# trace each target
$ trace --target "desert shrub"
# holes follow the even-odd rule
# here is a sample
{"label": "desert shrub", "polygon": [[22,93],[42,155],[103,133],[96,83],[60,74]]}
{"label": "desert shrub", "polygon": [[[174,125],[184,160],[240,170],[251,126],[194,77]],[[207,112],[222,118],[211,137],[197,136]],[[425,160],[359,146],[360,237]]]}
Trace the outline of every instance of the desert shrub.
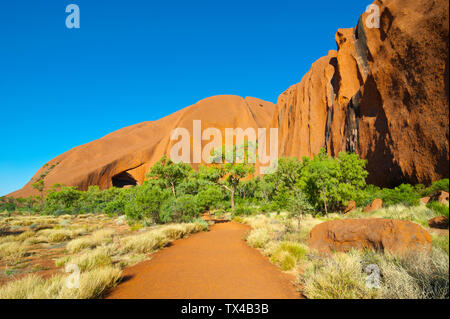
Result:
{"label": "desert shrub", "polygon": [[297,243],[284,241],[286,242],[284,242],[280,243],[279,248],[281,250],[287,251],[289,253],[296,258],[296,262],[305,258],[308,251],[308,249],[306,245],[302,245]]}
{"label": "desert shrub", "polygon": [[206,189],[199,191],[196,197],[197,202],[199,206],[199,209],[203,211],[209,210],[216,207],[216,204],[223,200],[224,196],[222,191],[219,186],[214,185],[210,185]]}
{"label": "desert shrub", "polygon": [[293,256],[288,252],[283,250],[279,250],[274,253],[271,258],[271,262],[279,266],[283,271],[287,271],[292,269],[295,267],[296,261],[295,257]]}
{"label": "desert shrub", "polygon": [[431,195],[437,191],[444,191],[449,192],[449,179],[444,179],[437,181],[433,182],[431,186],[422,190],[421,195],[423,197]]}
{"label": "desert shrub", "polygon": [[98,186],[89,186],[88,190],[84,192],[81,192],[81,196],[78,200],[79,211],[82,213],[102,213],[106,205],[104,198],[103,193]]}
{"label": "desert shrub", "polygon": [[201,218],[197,218],[194,223],[195,227],[195,229],[190,231],[190,233],[200,231],[208,231],[209,229],[209,225],[206,221]]}
{"label": "desert shrub", "polygon": [[82,192],[73,187],[62,186],[60,190],[50,190],[46,197],[43,208],[43,212],[46,214],[60,215],[67,214],[74,214],[78,213],[80,209],[78,201],[82,197]]}
{"label": "desert shrub", "polygon": [[386,207],[370,213],[365,213],[360,210],[357,210],[344,217],[347,218],[360,218],[373,217],[393,219],[408,220],[419,224],[425,227],[428,227],[428,220],[436,216],[434,212],[423,205],[417,206],[394,205],[392,206]]}
{"label": "desert shrub", "polygon": [[327,258],[321,258],[314,260],[310,266],[306,270],[303,277],[304,293],[308,298],[315,299],[369,299],[377,296],[378,291],[367,287],[365,282],[366,276],[363,272],[362,264],[360,254],[355,252],[348,253],[337,253]]}
{"label": "desert shrub", "polygon": [[264,228],[259,228],[252,230],[248,236],[247,236],[246,240],[249,245],[255,248],[264,248],[265,246],[271,239],[268,229]]}
{"label": "desert shrub", "polygon": [[195,196],[191,195],[184,195],[175,199],[173,204],[172,217],[177,221],[190,222],[194,220],[199,216],[201,209],[197,203]]}
{"label": "desert shrub", "polygon": [[14,198],[2,196],[1,198],[0,196],[0,210],[1,212],[6,211],[15,211],[17,206]]}
{"label": "desert shrub", "polygon": [[448,255],[449,253],[449,236],[447,235],[437,235],[433,234],[433,238],[432,241],[433,247],[434,247],[443,251]]}
{"label": "desert shrub", "polygon": [[125,212],[125,208],[126,202],[122,199],[118,199],[107,203],[103,211],[110,216],[114,215],[118,215],[126,213]]}
{"label": "desert shrub", "polygon": [[383,298],[394,299],[436,299],[449,298],[449,258],[447,254],[439,250],[434,249],[432,253],[424,252],[419,252],[411,253],[400,258],[398,257],[386,256],[382,261],[380,268],[383,276],[382,293]]}
{"label": "desert shrub", "polygon": [[420,195],[416,191],[412,185],[408,184],[403,184],[393,189],[385,188],[380,191],[379,197],[383,200],[383,204],[386,206],[401,204],[407,206],[414,206],[419,204]]}
{"label": "desert shrub", "polygon": [[130,199],[125,205],[124,211],[126,215],[129,219],[136,220],[150,219],[154,221],[159,221],[159,214],[162,202],[168,197],[168,192],[150,183],[145,183],[145,184],[137,188],[135,192],[135,197]]}
{"label": "desert shrub", "polygon": [[254,214],[256,210],[251,206],[246,203],[239,203],[235,208],[234,216],[235,215],[239,215],[248,216]]}
{"label": "desert shrub", "polygon": [[275,248],[267,249],[264,254],[271,255],[271,262],[279,266],[284,271],[293,269],[298,262],[306,258],[306,256],[308,249],[306,245],[301,244],[293,242],[284,241],[275,246]]}
{"label": "desert shrub", "polygon": [[439,202],[433,201],[435,202],[428,203],[426,206],[430,209],[434,211],[437,216],[444,216],[448,218],[449,216],[449,206],[448,206],[444,204],[440,204]]}
{"label": "desert shrub", "polygon": [[239,223],[244,223],[244,218],[243,218],[240,216],[235,216],[233,219],[234,222]]}
{"label": "desert shrub", "polygon": [[[368,251],[358,251],[354,250],[348,253],[336,253],[328,257],[315,257],[305,272],[303,278],[305,296],[312,298],[345,298],[358,299],[373,298],[396,299],[436,299],[449,297],[449,255],[438,249],[433,249],[432,253],[425,251],[411,252],[406,255],[396,256]],[[378,266],[380,271],[380,288],[368,288],[365,284],[368,275],[364,272],[367,266],[372,264]]]}

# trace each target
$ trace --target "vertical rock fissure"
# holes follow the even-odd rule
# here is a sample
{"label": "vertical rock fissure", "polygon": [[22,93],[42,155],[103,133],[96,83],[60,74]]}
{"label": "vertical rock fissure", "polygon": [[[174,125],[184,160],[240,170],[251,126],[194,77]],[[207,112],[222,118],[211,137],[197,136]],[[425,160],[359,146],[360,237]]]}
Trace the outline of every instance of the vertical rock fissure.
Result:
{"label": "vertical rock fissure", "polygon": [[361,117],[360,109],[359,107],[361,95],[361,91],[358,91],[352,98],[349,102],[348,107],[346,120],[345,127],[346,151],[349,152],[356,153],[357,151],[359,131],[359,124]]}

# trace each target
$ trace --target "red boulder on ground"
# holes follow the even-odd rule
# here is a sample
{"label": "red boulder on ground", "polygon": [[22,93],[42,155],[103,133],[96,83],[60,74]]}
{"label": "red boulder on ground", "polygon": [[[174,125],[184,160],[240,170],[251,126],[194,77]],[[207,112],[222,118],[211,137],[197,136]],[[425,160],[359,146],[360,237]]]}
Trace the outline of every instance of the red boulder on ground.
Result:
{"label": "red boulder on ground", "polygon": [[365,207],[363,211],[367,213],[369,213],[382,208],[383,204],[383,203],[382,199],[377,198],[369,205]]}
{"label": "red boulder on ground", "polygon": [[349,214],[350,213],[356,209],[356,202],[352,200],[350,201],[349,201],[347,206],[344,211],[345,214]]}
{"label": "red boulder on ground", "polygon": [[428,221],[428,225],[432,228],[444,229],[448,229],[449,227],[449,222],[448,218],[444,216],[439,216],[441,217],[435,217],[431,219]]}
{"label": "red boulder on ground", "polygon": [[409,221],[375,218],[369,218],[367,219],[348,219],[329,221],[319,224],[312,229],[309,234],[309,248],[324,253],[330,253],[333,251],[348,251],[352,249],[371,249],[381,251],[386,250],[391,253],[404,253],[412,250],[431,249],[431,245],[432,239],[429,233],[419,225]]}
{"label": "red boulder on ground", "polygon": [[430,202],[430,197],[428,196],[426,197],[424,197],[419,200],[421,204],[425,205],[428,204],[429,200]]}

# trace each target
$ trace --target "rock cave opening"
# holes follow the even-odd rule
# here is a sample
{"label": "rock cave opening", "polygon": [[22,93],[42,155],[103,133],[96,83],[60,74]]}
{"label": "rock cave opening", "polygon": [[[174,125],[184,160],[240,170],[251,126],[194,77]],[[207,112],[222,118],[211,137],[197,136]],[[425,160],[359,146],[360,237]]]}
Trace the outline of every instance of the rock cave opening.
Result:
{"label": "rock cave opening", "polygon": [[132,175],[126,172],[122,172],[122,173],[116,175],[112,177],[112,185],[115,187],[122,188],[126,186],[135,186],[138,184],[136,180],[137,179],[134,179]]}

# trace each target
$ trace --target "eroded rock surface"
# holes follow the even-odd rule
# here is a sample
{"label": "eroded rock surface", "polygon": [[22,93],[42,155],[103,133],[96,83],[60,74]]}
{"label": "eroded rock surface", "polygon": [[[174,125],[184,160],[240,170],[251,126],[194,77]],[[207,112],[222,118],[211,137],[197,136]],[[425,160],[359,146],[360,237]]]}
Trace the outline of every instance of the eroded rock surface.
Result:
{"label": "eroded rock surface", "polygon": [[353,151],[368,160],[369,182],[382,186],[393,186],[403,182],[428,184],[432,181],[449,177],[449,148],[448,59],[448,6],[448,1],[411,0],[407,1],[393,0],[374,1],[380,8],[380,29],[366,27],[367,12],[361,16],[356,27],[352,29],[339,29],[336,34],[337,51],[331,51],[312,65],[311,69],[298,84],[291,87],[279,97],[272,125],[280,128],[280,155],[301,157],[315,155],[322,146],[333,156],[342,151]]}
{"label": "eroded rock surface", "polygon": [[366,219],[345,219],[325,222],[315,226],[309,233],[309,248],[324,253],[330,253],[334,251],[348,251],[352,249],[369,249],[399,254],[406,253],[412,250],[430,250],[432,239],[431,235],[419,225],[409,221],[374,218]]}

